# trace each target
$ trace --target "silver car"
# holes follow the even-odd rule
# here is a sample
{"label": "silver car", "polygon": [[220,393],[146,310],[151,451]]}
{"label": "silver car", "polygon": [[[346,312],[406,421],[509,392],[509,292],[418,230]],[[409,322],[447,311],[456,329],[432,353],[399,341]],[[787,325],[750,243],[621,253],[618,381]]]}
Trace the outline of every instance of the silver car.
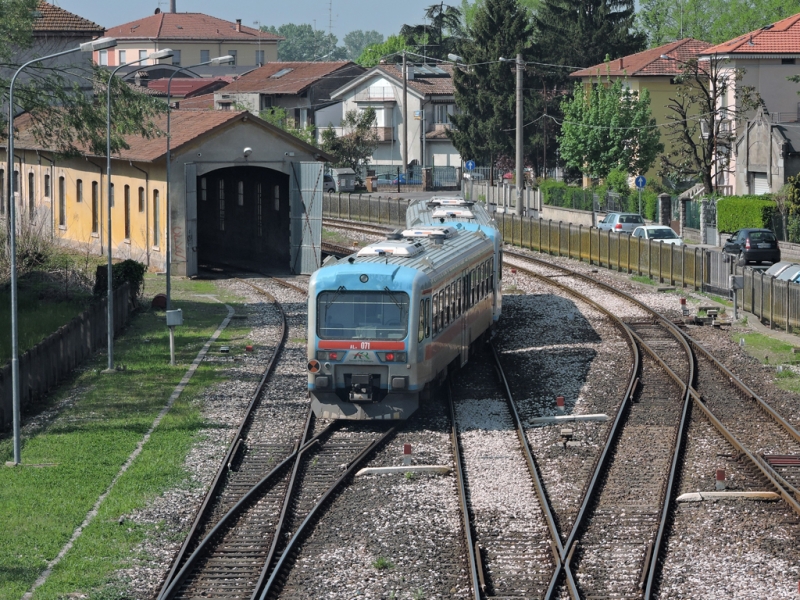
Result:
{"label": "silver car", "polygon": [[636,228],[645,224],[645,222],[641,215],[634,213],[625,213],[613,212],[607,214],[605,218],[598,223],[597,227],[601,230],[610,230],[619,233],[624,233],[631,234]]}

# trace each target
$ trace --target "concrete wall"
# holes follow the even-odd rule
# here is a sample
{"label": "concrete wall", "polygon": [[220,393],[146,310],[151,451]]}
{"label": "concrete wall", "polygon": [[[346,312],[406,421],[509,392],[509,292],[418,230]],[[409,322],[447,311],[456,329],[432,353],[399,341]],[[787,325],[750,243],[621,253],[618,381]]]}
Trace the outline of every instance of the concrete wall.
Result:
{"label": "concrete wall", "polygon": [[[189,66],[201,63],[201,50],[208,50],[210,59],[230,54],[232,50],[237,52],[237,66],[256,66],[256,53],[259,49],[259,44],[255,42],[220,42],[213,40],[195,42],[189,41],[120,40],[116,47],[108,50],[108,66],[119,66],[120,62],[120,50],[125,52],[125,62],[130,62],[139,58],[139,52],[144,51],[149,54],[161,49],[168,48],[181,51],[180,66]],[[277,42],[262,40],[260,48],[264,53],[264,62],[272,62],[277,61]],[[157,61],[162,64],[173,64],[173,58]],[[95,62],[100,63],[99,51],[93,53]],[[146,61],[143,65],[150,64]]]}
{"label": "concrete wall", "polygon": [[[589,227],[593,226],[593,213],[587,211],[556,207],[548,205],[542,205],[541,209],[539,212],[539,217],[544,220],[551,220],[555,222],[568,222],[577,225],[583,225]],[[597,216],[601,219],[602,212]]]}

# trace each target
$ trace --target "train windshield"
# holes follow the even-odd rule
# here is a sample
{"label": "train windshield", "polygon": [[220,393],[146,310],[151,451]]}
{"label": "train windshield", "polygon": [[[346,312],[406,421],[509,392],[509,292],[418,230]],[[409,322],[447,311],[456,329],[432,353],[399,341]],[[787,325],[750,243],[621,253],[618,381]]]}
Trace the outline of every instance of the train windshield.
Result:
{"label": "train windshield", "polygon": [[395,291],[377,291],[363,292],[347,291],[342,289],[337,291],[327,291],[319,293],[317,301],[317,334],[323,339],[401,340],[407,336],[409,317],[409,298],[406,293]]}

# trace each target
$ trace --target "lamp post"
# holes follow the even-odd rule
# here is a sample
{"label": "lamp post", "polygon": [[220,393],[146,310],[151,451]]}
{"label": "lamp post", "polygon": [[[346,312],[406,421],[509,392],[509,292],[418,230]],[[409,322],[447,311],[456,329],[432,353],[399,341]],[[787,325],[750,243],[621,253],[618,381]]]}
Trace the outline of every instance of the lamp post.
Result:
{"label": "lamp post", "polygon": [[112,192],[111,173],[111,97],[112,81],[117,72],[122,68],[152,59],[157,60],[173,56],[173,51],[169,49],[165,49],[152,53],[146,57],[120,65],[113,70],[109,77],[107,87],[107,183],[107,314],[107,352],[108,356],[106,372],[114,372],[113,347],[114,328],[113,309],[112,268],[112,233],[111,196]]}
{"label": "lamp post", "polygon": [[[171,238],[172,234],[171,221],[170,182],[170,168],[171,156],[170,152],[171,138],[171,112],[170,99],[171,83],[175,75],[179,72],[206,65],[214,66],[233,63],[235,59],[232,55],[225,55],[205,62],[176,69],[171,75],[168,81],[167,92],[167,119],[166,152],[166,228],[167,232],[166,239],[166,281],[167,311],[171,310]],[[175,366],[173,327],[170,327],[170,341],[171,353],[170,364]]]}
{"label": "lamp post", "polygon": [[[518,53],[514,61],[516,68],[516,139],[515,143],[516,147],[515,165],[516,175],[516,215],[522,216],[522,193],[524,176],[523,167],[523,138],[522,134],[523,126],[523,76],[526,63],[523,61],[522,54]],[[511,59],[502,58],[498,59],[502,62],[512,62]],[[544,169],[546,174],[546,163]]]}
{"label": "lamp post", "polygon": [[10,81],[9,96],[8,141],[7,171],[9,178],[9,213],[11,268],[11,333],[12,343],[11,354],[13,430],[14,464],[20,464],[20,393],[18,347],[17,300],[16,251],[16,204],[14,196],[14,103],[14,85],[19,74],[27,67],[33,63],[70,54],[76,52],[86,52],[106,49],[116,46],[117,42],[114,38],[101,38],[93,41],[84,43],[75,48],[33,59],[23,64],[15,73]]}

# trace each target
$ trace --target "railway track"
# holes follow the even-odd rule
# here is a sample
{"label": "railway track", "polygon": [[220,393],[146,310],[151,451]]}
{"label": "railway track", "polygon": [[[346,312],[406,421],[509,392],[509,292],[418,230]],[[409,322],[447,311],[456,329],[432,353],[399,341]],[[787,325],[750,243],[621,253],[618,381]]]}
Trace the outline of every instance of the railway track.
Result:
{"label": "railway track", "polygon": [[324,217],[323,222],[323,226],[330,229],[336,229],[348,231],[366,235],[384,236],[389,233],[397,229],[403,229],[402,227],[396,226],[386,226],[370,224],[364,224],[348,220]]}

